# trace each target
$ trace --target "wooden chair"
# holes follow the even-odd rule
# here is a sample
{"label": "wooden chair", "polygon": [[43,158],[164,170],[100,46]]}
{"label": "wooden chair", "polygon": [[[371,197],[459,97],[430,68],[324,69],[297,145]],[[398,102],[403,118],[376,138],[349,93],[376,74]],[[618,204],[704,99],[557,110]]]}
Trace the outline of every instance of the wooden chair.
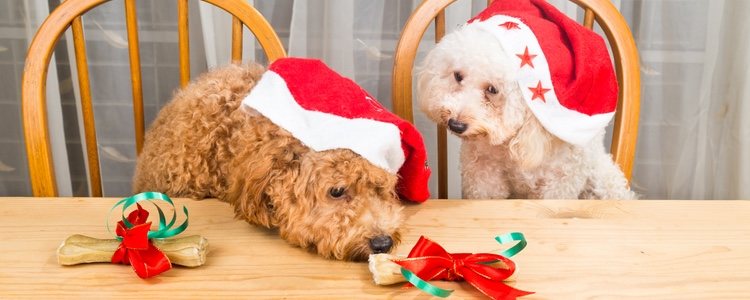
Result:
{"label": "wooden chair", "polygon": [[[22,109],[24,133],[33,195],[46,197],[57,196],[57,191],[48,132],[45,93],[48,67],[55,44],[68,27],[72,27],[72,31],[81,101],[88,163],[88,170],[92,196],[99,198],[102,194],[98,151],[90,87],[83,28],[80,16],[95,7],[110,0],[71,0],[62,2],[42,23],[30,45],[25,64],[22,82]],[[258,11],[242,0],[202,0],[225,10],[233,16],[232,29],[232,61],[241,62],[243,24],[248,27],[258,40],[265,53],[270,61],[286,56],[282,44],[270,25]],[[135,0],[124,0],[130,64],[137,154],[141,151],[145,129],[141,83],[141,67],[139,49]],[[180,81],[182,86],[186,85],[190,78],[188,28],[188,0],[178,0],[178,34],[180,73]]]}
{"label": "wooden chair", "polygon": [[[583,25],[592,29],[595,19],[605,33],[613,53],[619,86],[618,106],[616,111],[611,149],[613,158],[628,179],[631,177],[637,137],[640,102],[640,85],[639,60],[636,45],[626,21],[609,0],[570,0],[585,10]],[[412,97],[412,77],[414,62],[418,46],[429,24],[435,19],[435,41],[438,42],[445,35],[445,20],[444,9],[456,0],[425,0],[411,15],[403,30],[395,53],[392,83],[392,100],[394,112],[402,118],[413,122]],[[447,198],[447,136],[445,127],[438,126],[438,198]]]}

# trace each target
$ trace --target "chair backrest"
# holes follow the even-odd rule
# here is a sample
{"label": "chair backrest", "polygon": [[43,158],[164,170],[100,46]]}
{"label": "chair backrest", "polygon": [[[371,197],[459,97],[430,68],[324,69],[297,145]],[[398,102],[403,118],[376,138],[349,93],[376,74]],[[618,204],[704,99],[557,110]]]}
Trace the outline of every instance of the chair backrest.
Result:
{"label": "chair backrest", "polygon": [[[22,82],[22,110],[24,134],[33,196],[57,196],[57,191],[48,132],[45,94],[48,66],[55,46],[61,35],[71,26],[72,32],[81,102],[91,195],[97,197],[102,195],[98,150],[89,82],[89,75],[81,15],[95,7],[110,0],[72,0],[62,2],[46,19],[39,28],[29,47],[26,59]],[[241,62],[242,48],[242,25],[247,26],[257,39],[270,61],[286,56],[285,51],[278,37],[270,25],[258,11],[243,0],[202,0],[224,10],[233,16],[232,29],[232,62]],[[136,150],[139,154],[142,147],[145,128],[142,95],[140,52],[138,46],[137,18],[135,0],[124,0],[131,75],[136,144]],[[190,79],[188,28],[188,0],[177,0],[180,82],[183,87]]]}
{"label": "chair backrest", "polygon": [[[595,20],[603,30],[613,53],[619,88],[618,102],[615,118],[611,149],[613,158],[629,180],[631,176],[636,144],[640,103],[640,81],[638,52],[632,34],[624,18],[609,0],[570,0],[585,10],[583,25],[592,29]],[[412,14],[405,25],[395,52],[392,85],[392,101],[394,113],[413,123],[412,96],[412,77],[415,58],[419,44],[429,24],[435,20],[435,42],[439,41],[445,33],[445,20],[444,9],[456,0],[425,0]],[[437,138],[438,148],[438,198],[447,198],[447,138],[446,129],[439,125]]]}

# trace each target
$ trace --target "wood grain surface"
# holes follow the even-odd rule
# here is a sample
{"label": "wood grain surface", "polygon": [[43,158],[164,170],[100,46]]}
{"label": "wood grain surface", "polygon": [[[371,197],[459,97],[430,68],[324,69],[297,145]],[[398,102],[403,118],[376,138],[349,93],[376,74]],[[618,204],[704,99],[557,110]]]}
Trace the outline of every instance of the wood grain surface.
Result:
{"label": "wood grain surface", "polygon": [[[424,204],[407,206],[403,241],[395,252],[405,255],[421,234],[443,245],[449,252],[493,252],[503,248],[492,241],[495,235],[510,231],[523,231],[529,242],[527,248],[513,259],[519,267],[514,287],[537,292],[526,299],[746,299],[750,291],[750,201],[676,201],[468,200],[431,200]],[[414,289],[402,289],[400,285],[383,287],[374,285],[366,264],[326,260],[288,245],[273,232],[260,229],[234,219],[229,205],[215,200],[175,200],[190,209],[190,226],[183,235],[199,234],[209,239],[210,247],[206,265],[198,268],[175,268],[155,278],[142,281],[127,265],[93,264],[64,267],[56,263],[55,250],[67,236],[76,233],[102,238],[110,238],[104,226],[105,217],[116,198],[0,198],[0,298],[127,298],[154,299],[158,297],[200,299],[232,298],[257,299],[274,298],[321,299],[426,299],[430,297]],[[476,298],[481,296],[465,283],[436,282],[438,286],[457,289],[452,299]]]}

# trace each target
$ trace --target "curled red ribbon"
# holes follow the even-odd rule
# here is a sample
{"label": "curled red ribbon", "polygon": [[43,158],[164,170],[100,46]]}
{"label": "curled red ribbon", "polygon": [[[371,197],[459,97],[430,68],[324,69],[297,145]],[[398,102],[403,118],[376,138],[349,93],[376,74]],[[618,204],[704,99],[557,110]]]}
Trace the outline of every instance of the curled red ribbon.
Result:
{"label": "curled red ribbon", "polygon": [[[459,253],[451,254],[438,244],[422,236],[411,251],[406,259],[392,260],[424,280],[466,281],[467,282],[492,299],[513,299],[534,293],[516,289],[505,284],[502,282],[515,272],[515,263],[509,259],[501,255],[489,253]],[[489,265],[499,261],[504,263],[507,268],[494,267]]]}
{"label": "curled red ribbon", "polygon": [[138,276],[142,278],[147,278],[155,276],[168,270],[172,267],[171,263],[164,253],[154,246],[147,236],[151,226],[151,222],[145,222],[148,218],[149,213],[140,206],[140,204],[136,204],[137,208],[128,215],[127,219],[133,226],[128,229],[122,220],[117,223],[116,233],[118,237],[122,237],[122,242],[112,256],[112,263],[130,264]]}

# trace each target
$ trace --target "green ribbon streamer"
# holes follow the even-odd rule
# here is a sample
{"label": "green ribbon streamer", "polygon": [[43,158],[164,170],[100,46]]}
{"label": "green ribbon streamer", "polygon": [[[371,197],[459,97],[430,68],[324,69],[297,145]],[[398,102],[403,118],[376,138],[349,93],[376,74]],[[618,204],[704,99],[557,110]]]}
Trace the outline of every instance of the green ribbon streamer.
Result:
{"label": "green ribbon streamer", "polygon": [[[436,297],[445,298],[449,296],[454,290],[448,290],[437,287],[420,278],[412,272],[404,268],[401,268],[401,273],[410,283],[424,292]],[[510,258],[520,252],[527,246],[527,242],[522,232],[511,232],[495,237],[496,241],[501,244],[505,244],[513,242],[518,242],[517,244],[501,252],[500,255]],[[497,261],[486,262],[488,265]]]}
{"label": "green ribbon streamer", "polygon": [[515,255],[521,251],[527,246],[527,242],[523,233],[519,232],[511,232],[498,236],[496,236],[495,239],[499,244],[504,244],[517,241],[518,243],[512,247],[505,250],[499,254],[508,258],[509,258]]}
{"label": "green ribbon streamer", "polygon": [[413,285],[423,291],[433,296],[444,298],[448,297],[452,294],[453,290],[442,289],[431,284],[423,280],[416,275],[412,272],[404,268],[401,268],[401,272],[404,277]]}
{"label": "green ribbon streamer", "polygon": [[[121,218],[124,224],[127,228],[131,228],[134,226],[127,220],[125,212],[131,206],[139,202],[147,201],[152,204],[157,210],[159,217],[158,227],[157,230],[150,230],[147,236],[149,239],[156,238],[168,238],[182,233],[188,226],[188,209],[183,205],[183,211],[186,218],[184,222],[173,229],[176,219],[176,209],[173,209],[173,213],[170,222],[167,224],[165,215],[161,208],[152,200],[160,200],[166,202],[175,208],[173,201],[165,194],[157,192],[143,192],[121,200],[116,203],[111,209],[108,216],[119,206],[122,205],[122,214]],[[109,223],[109,216],[105,222],[108,231],[112,233]],[[120,240],[123,238],[115,235],[117,239]]]}

